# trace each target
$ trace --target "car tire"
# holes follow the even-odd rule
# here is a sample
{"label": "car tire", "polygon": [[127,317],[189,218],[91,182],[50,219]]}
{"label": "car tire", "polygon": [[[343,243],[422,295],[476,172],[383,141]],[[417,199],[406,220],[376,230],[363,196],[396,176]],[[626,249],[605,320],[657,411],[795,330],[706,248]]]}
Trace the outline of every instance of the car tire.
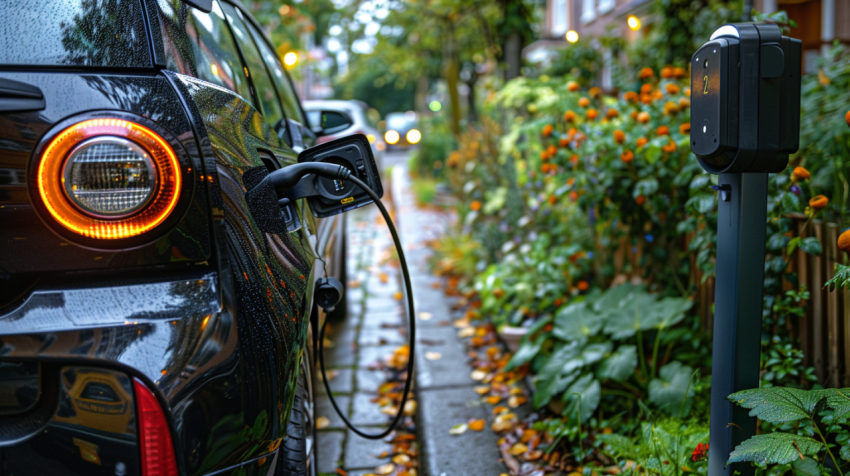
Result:
{"label": "car tire", "polygon": [[303,359],[297,382],[296,393],[287,428],[287,434],[280,447],[280,452],[275,472],[276,476],[313,476],[317,475],[316,458],[315,431],[313,407],[313,395],[311,389],[310,365]]}
{"label": "car tire", "polygon": [[[339,274],[338,278],[345,288],[348,284],[348,275],[347,270],[348,266],[347,241],[347,214],[343,214],[341,218],[341,231],[339,235],[341,240],[340,255],[337,259],[339,266]],[[332,322],[341,322],[347,317],[347,297],[344,292],[342,298],[333,311],[326,313],[326,319]]]}

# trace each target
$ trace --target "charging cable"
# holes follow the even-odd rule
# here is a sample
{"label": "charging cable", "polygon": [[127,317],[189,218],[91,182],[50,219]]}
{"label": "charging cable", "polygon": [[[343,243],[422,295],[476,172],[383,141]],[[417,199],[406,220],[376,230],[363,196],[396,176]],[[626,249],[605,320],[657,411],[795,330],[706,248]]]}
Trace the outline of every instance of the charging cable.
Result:
{"label": "charging cable", "polygon": [[404,410],[412,383],[415,348],[415,314],[411,280],[401,243],[393,222],[388,212],[375,192],[364,182],[352,174],[348,168],[334,164],[318,162],[306,162],[291,165],[273,172],[264,178],[263,182],[270,182],[278,192],[284,192],[297,186],[299,182],[312,174],[332,179],[348,180],[359,187],[368,194],[378,208],[386,222],[397,251],[403,278],[408,309],[409,333],[408,339],[409,353],[406,370],[407,374],[398,411],[387,429],[379,433],[373,434],[365,433],[350,422],[335,400],[328,381],[324,358],[324,340],[328,319],[321,326],[319,338],[319,360],[323,383],[332,405],[347,427],[362,438],[378,440],[386,437],[393,431],[404,416]]}

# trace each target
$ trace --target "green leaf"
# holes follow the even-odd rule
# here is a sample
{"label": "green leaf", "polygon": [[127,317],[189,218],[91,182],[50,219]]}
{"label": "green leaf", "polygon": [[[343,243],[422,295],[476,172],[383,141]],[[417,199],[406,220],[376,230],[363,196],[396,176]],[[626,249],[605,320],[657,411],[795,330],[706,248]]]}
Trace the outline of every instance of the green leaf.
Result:
{"label": "green leaf", "polygon": [[707,187],[711,180],[711,176],[707,173],[703,173],[695,176],[690,183],[690,190],[695,191],[699,191],[703,190]]}
{"label": "green leaf", "polygon": [[850,461],[850,445],[845,445],[840,448],[839,454],[840,458],[841,458],[846,461]]}
{"label": "green leaf", "polygon": [[809,254],[816,255],[820,255],[822,252],[822,246],[819,240],[815,237],[807,237],[802,239],[799,246],[805,252]]}
{"label": "green leaf", "polygon": [[652,164],[652,163],[656,162],[659,157],[660,157],[662,152],[660,147],[655,145],[650,145],[647,149],[645,153],[645,157],[648,163]]}
{"label": "green leaf", "polygon": [[659,186],[658,180],[652,177],[639,180],[635,185],[633,192],[633,197],[636,198],[641,195],[648,196],[652,195],[658,190]]}
{"label": "green leaf", "polygon": [[574,303],[560,309],[557,313],[554,322],[553,334],[560,339],[567,341],[571,341],[581,338],[588,337],[597,334],[602,327],[604,322],[602,316],[593,311],[584,303]]}
{"label": "green leaf", "polygon": [[538,354],[541,349],[543,344],[547,339],[541,336],[533,341],[531,341],[524,337],[516,353],[512,357],[504,369],[511,370],[524,364],[530,361]]}
{"label": "green leaf", "polygon": [[578,414],[582,423],[592,416],[599,404],[601,397],[601,386],[599,381],[595,379],[592,373],[587,373],[573,383],[566,391],[564,395],[564,400],[567,404],[561,415],[573,418]]}
{"label": "green leaf", "polygon": [[777,432],[754,436],[738,445],[730,455],[728,463],[747,462],[753,462],[763,464],[786,464],[800,459],[800,452],[805,456],[814,457],[825,448],[821,442],[809,437]]}
{"label": "green leaf", "polygon": [[580,372],[576,371],[575,372],[555,377],[551,377],[544,379],[540,376],[536,379],[532,402],[534,407],[538,409],[548,404],[555,395],[558,395],[566,389],[568,385],[574,381],[578,376]]}
{"label": "green leaf", "polygon": [[602,362],[597,370],[597,377],[601,379],[608,379],[616,381],[623,381],[633,374],[634,370],[638,363],[636,346],[632,345],[622,345],[615,352]]}
{"label": "green leaf", "polygon": [[717,202],[717,197],[715,194],[703,193],[698,193],[690,198],[686,203],[686,207],[691,206],[695,207],[699,213],[704,214],[713,210]]}
{"label": "green leaf", "polygon": [[820,468],[817,462],[814,458],[807,458],[805,459],[798,459],[793,461],[792,465],[792,471],[795,476],[820,476]]}
{"label": "green leaf", "polygon": [[762,388],[745,390],[729,395],[728,399],[738,405],[751,410],[749,415],[774,424],[796,421],[809,418],[818,402],[827,396],[821,391],[808,391],[800,389],[781,387],[768,387]]}
{"label": "green leaf", "polygon": [[796,248],[800,243],[801,239],[800,237],[795,237],[788,242],[786,251],[788,255],[792,254]]}
{"label": "green leaf", "polygon": [[690,382],[693,372],[692,368],[677,361],[673,361],[661,368],[659,372],[659,377],[652,380],[649,385],[649,400],[660,409],[673,416],[684,416],[688,412],[693,391]]}

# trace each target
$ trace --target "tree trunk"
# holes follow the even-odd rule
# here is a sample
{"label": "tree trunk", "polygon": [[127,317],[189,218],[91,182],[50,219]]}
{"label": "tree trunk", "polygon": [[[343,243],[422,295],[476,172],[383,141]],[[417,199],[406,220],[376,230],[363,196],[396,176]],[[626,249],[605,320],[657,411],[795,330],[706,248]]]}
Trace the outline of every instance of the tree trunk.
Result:
{"label": "tree trunk", "polygon": [[450,22],[446,31],[446,36],[444,44],[444,65],[443,72],[447,87],[450,101],[451,117],[450,126],[453,133],[457,136],[460,132],[460,120],[461,116],[460,105],[460,101],[458,89],[460,69],[454,38],[454,31]]}
{"label": "tree trunk", "polygon": [[468,123],[474,123],[478,121],[478,116],[476,103],[475,90],[475,86],[477,82],[478,78],[477,74],[473,72],[470,78],[466,83],[468,87],[469,91],[467,97],[467,106],[468,108],[467,113]]}
{"label": "tree trunk", "polygon": [[419,112],[425,112],[428,106],[427,102],[428,86],[428,77],[424,73],[418,78],[416,83],[415,106],[415,110]]}
{"label": "tree trunk", "polygon": [[505,73],[505,82],[520,76],[522,38],[519,32],[514,31],[506,38],[503,50],[504,58],[506,66]]}

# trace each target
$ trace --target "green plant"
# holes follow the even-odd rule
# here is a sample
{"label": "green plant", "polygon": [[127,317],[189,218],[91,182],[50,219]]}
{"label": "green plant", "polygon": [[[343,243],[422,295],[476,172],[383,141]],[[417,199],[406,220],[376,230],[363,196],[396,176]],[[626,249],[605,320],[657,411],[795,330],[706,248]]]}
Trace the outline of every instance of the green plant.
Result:
{"label": "green plant", "polygon": [[[538,409],[553,402],[569,420],[579,413],[581,421],[586,421],[596,410],[602,400],[603,394],[628,406],[636,399],[646,399],[648,403],[670,415],[684,415],[688,413],[693,395],[691,384],[694,369],[673,358],[678,335],[670,329],[683,320],[693,303],[685,298],[664,298],[648,293],[643,286],[625,284],[601,293],[597,292],[561,308],[552,319],[541,319],[530,331],[509,363],[508,369],[530,362],[537,375],[533,403]],[[682,347],[699,346],[699,341],[689,343]]]}
{"label": "green plant", "polygon": [[761,379],[761,387],[782,386],[801,387],[805,384],[816,382],[815,371],[813,367],[805,367],[803,352],[790,343],[782,341],[777,337],[772,340],[770,345],[763,349],[761,355],[762,362]]}
{"label": "green plant", "polygon": [[836,469],[840,476],[844,474],[843,468],[850,462],[850,421],[850,389],[826,389],[808,390],[780,387],[770,387],[742,391],[728,396],[729,400],[743,407],[751,410],[750,415],[774,426],[773,431],[753,436],[736,447],[729,457],[729,463],[750,462],[763,469],[791,469],[797,474],[815,475],[830,472],[825,466],[829,465]]}

